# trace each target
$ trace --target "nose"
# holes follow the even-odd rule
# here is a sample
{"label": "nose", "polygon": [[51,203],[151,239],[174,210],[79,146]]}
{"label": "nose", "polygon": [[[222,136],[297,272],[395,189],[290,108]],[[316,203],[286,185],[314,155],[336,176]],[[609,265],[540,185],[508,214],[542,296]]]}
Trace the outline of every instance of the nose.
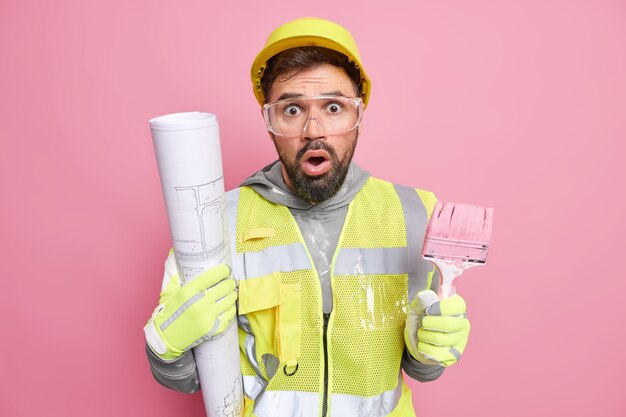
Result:
{"label": "nose", "polygon": [[303,135],[302,135],[305,140],[316,140],[320,139],[325,138],[326,133],[324,129],[316,117],[309,117],[306,122],[303,128]]}

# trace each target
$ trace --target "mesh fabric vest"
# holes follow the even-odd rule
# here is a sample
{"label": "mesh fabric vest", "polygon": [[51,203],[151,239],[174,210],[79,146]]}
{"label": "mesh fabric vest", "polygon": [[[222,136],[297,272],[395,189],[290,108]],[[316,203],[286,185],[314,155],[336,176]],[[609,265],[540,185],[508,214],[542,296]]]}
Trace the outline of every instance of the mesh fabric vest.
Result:
{"label": "mesh fabric vest", "polygon": [[410,391],[403,382],[400,364],[404,348],[403,330],[410,299],[420,290],[430,288],[432,284],[433,266],[418,258],[427,221],[436,200],[432,193],[399,186],[371,177],[349,205],[345,221],[331,264],[333,311],[325,320],[322,310],[322,295],[318,276],[297,224],[287,207],[269,202],[248,186],[229,193],[231,216],[233,259],[233,273],[239,284],[239,334],[246,406],[244,415],[261,417],[278,416],[414,416]]}

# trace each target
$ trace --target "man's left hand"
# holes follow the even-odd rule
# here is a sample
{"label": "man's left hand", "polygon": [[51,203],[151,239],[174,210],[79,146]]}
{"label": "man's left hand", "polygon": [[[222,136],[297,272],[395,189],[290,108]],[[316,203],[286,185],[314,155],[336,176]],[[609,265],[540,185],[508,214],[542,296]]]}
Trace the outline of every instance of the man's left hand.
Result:
{"label": "man's left hand", "polygon": [[407,315],[405,330],[405,342],[410,354],[421,363],[432,365],[449,366],[457,362],[461,356],[466,346],[470,330],[470,324],[466,316],[466,305],[464,299],[457,294],[448,298],[441,299],[431,290],[426,290],[418,293],[416,298],[413,302]]}

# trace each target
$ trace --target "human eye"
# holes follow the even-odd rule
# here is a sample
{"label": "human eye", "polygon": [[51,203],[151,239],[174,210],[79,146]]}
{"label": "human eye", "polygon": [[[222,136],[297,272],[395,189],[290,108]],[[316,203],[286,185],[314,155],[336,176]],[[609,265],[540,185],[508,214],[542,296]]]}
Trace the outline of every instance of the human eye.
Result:
{"label": "human eye", "polygon": [[340,102],[336,101],[332,101],[328,103],[327,103],[324,108],[327,113],[332,114],[337,114],[343,111],[343,104]]}
{"label": "human eye", "polygon": [[301,107],[296,104],[290,103],[292,104],[286,104],[283,109],[282,112],[284,115],[294,117],[299,115],[304,111]]}

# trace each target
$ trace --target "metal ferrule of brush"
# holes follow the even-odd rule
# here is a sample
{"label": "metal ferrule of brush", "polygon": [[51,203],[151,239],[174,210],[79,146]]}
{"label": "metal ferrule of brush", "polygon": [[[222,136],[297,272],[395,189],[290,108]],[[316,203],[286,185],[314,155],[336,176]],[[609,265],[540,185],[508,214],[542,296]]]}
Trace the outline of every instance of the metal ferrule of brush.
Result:
{"label": "metal ferrule of brush", "polygon": [[459,240],[436,237],[426,237],[423,249],[423,256],[426,258],[449,259],[482,264],[486,261],[488,245],[479,243]]}

